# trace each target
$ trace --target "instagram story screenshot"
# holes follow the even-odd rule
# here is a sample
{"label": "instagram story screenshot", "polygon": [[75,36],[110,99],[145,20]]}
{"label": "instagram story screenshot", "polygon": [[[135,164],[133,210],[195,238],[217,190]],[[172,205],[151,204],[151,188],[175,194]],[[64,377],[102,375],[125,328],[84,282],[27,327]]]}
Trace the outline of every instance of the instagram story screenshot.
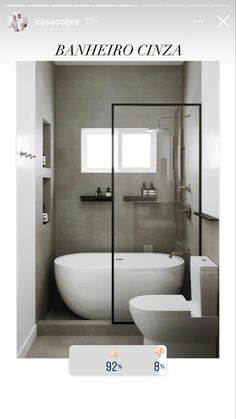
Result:
{"label": "instagram story screenshot", "polygon": [[47,418],[55,417],[119,418],[123,415],[137,418],[158,416],[196,419],[212,417],[219,419],[227,413],[227,419],[234,419],[235,375],[235,5],[233,0],[98,0],[40,0],[0,1],[0,56],[1,127],[1,263],[2,302],[1,377],[3,385],[2,417]]}

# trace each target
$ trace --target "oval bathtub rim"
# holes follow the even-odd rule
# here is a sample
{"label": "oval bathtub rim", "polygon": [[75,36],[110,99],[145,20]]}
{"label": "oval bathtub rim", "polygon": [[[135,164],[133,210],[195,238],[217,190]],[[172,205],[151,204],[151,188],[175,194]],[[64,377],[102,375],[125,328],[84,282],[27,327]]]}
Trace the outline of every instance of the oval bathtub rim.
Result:
{"label": "oval bathtub rim", "polygon": [[[107,266],[89,266],[91,265],[80,267],[82,266],[76,265],[78,266],[72,266],[68,263],[62,263],[62,259],[65,259],[70,256],[77,255],[92,255],[101,253],[102,254],[111,255],[112,257],[112,252],[75,252],[77,253],[72,253],[64,255],[59,256],[54,259],[54,265],[59,265],[57,266],[73,269],[77,269],[84,270],[88,269],[88,268],[93,270],[95,269],[110,270],[112,266],[113,265]],[[163,271],[167,269],[174,269],[183,265],[185,265],[185,261],[182,257],[178,256],[173,256],[172,260],[177,260],[180,262],[174,265],[173,265],[158,267],[147,267],[149,266],[139,268],[134,266],[122,266],[116,267],[117,271],[119,269],[123,270],[124,269],[136,271],[144,271],[149,270],[153,271],[158,270]],[[147,254],[144,252],[116,252],[119,253],[143,254]],[[166,253],[153,252],[152,254],[168,256],[168,254]],[[61,258],[61,262],[60,264],[60,260]]]}

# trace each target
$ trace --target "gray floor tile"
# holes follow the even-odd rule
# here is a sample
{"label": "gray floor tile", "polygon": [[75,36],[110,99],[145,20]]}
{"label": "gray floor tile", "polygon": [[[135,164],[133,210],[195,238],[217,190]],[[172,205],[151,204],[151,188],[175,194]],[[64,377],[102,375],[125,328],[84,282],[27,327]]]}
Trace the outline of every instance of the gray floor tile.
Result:
{"label": "gray floor tile", "polygon": [[69,354],[69,347],[72,345],[126,345],[135,345],[140,344],[141,346],[143,340],[142,336],[38,336],[35,340],[27,354],[25,358],[68,358]]}

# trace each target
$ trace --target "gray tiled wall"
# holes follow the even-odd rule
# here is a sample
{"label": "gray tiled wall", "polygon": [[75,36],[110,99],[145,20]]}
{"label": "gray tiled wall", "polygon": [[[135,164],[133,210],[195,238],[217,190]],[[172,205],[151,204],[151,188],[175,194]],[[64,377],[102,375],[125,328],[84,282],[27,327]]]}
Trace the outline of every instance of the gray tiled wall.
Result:
{"label": "gray tiled wall", "polygon": [[[177,103],[182,101],[182,66],[124,66],[120,65],[108,66],[78,66],[56,66],[56,221],[56,255],[76,252],[91,251],[109,251],[111,247],[111,203],[81,203],[78,197],[82,194],[93,194],[99,185],[104,190],[111,185],[111,174],[91,174],[81,173],[80,164],[80,128],[93,127],[102,128],[111,127],[111,103],[124,102],[138,102]],[[139,175],[116,175],[115,183],[117,191],[116,200],[116,242],[117,250],[137,251],[142,249],[143,244],[152,244],[155,251],[167,251],[174,246],[175,238],[175,229],[173,204],[168,203],[157,206],[152,204],[146,206],[127,203],[122,202],[122,194],[139,193],[140,183],[147,178]],[[159,192],[163,200],[170,201],[172,183],[165,184],[161,190],[159,178]],[[147,114],[135,111],[136,126],[143,126],[144,120],[147,125]],[[124,109],[116,125],[121,125],[131,118]],[[159,239],[163,236],[163,221],[168,220],[168,227],[164,232],[165,241]]]}

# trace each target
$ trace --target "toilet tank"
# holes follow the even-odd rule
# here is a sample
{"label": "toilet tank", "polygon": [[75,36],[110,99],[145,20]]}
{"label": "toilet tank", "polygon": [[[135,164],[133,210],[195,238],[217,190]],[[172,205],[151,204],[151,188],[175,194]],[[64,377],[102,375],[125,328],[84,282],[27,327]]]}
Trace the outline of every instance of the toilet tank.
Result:
{"label": "toilet tank", "polygon": [[192,298],[191,302],[192,308],[192,316],[214,316],[218,315],[218,267],[211,259],[206,256],[192,256],[190,259],[190,266],[191,294]]}

